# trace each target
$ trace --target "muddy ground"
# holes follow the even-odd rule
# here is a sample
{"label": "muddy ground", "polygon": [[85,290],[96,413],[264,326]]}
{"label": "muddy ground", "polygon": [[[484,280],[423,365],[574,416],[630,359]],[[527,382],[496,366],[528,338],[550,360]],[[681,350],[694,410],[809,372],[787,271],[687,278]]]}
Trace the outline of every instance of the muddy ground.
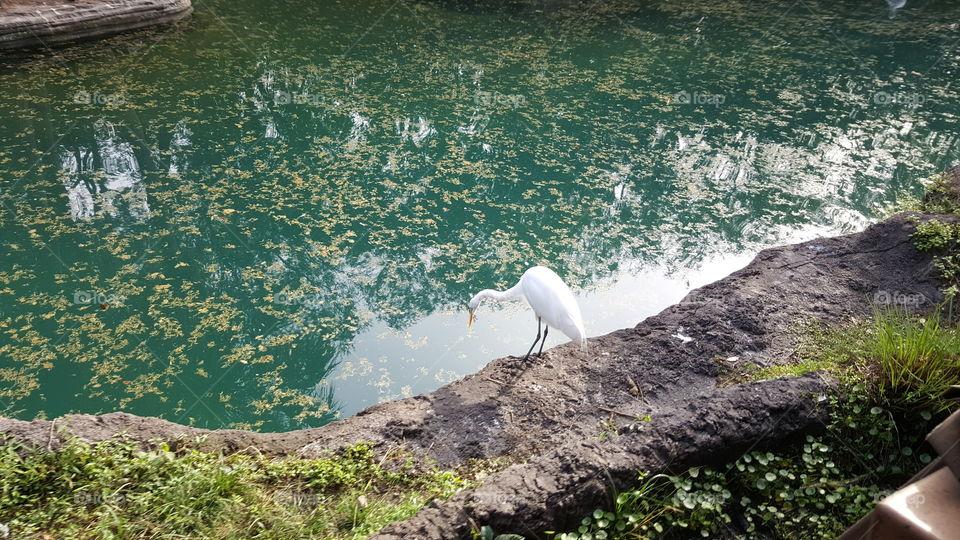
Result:
{"label": "muddy ground", "polygon": [[633,327],[590,339],[587,353],[572,344],[559,346],[526,363],[515,356],[493,360],[481,371],[425,395],[378,405],[325,427],[277,434],[201,430],[121,413],[30,422],[0,419],[0,432],[43,448],[56,448],[72,433],[96,441],[122,431],[139,440],[208,433],[207,448],[235,451],[252,446],[265,453],[313,456],[359,440],[376,442],[380,452],[399,446],[451,468],[474,458],[505,457],[516,464],[488,477],[481,487],[463,491],[447,501],[428,506],[411,519],[388,526],[374,538],[461,538],[480,525],[491,525],[495,531],[541,536],[543,530],[562,530],[608,500],[613,487],[622,489],[635,483],[638,469],[657,472],[725,461],[749,449],[777,443],[823,426],[825,396],[831,386],[817,375],[720,386],[721,365],[749,362],[763,367],[789,362],[795,349],[799,322],[812,318],[831,324],[869,315],[874,301],[919,293],[930,305],[942,299],[930,257],[917,252],[909,238],[916,220],[930,217],[902,214],[872,226],[862,233],[764,250],[744,269],[689,294],[683,301]]}

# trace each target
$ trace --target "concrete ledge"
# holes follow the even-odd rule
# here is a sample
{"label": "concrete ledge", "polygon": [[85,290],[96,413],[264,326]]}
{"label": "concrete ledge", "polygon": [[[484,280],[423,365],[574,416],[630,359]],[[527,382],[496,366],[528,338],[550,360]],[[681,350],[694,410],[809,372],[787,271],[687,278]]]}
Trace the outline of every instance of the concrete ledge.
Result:
{"label": "concrete ledge", "polygon": [[189,15],[193,11],[191,0],[116,0],[112,1],[86,0],[69,1],[63,0],[53,2],[41,0],[10,5],[0,8],[0,50],[36,47],[101,37],[152,25],[175,22]]}

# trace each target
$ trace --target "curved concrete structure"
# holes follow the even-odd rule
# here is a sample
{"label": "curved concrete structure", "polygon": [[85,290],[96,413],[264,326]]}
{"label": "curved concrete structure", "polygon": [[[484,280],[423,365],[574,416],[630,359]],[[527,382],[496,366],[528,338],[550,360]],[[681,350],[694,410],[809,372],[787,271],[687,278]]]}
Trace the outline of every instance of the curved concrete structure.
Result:
{"label": "curved concrete structure", "polygon": [[104,1],[100,0],[40,1],[17,3],[0,8],[0,50],[46,46],[67,42],[101,37],[152,25],[174,22],[188,16],[193,10],[191,0],[126,0]]}

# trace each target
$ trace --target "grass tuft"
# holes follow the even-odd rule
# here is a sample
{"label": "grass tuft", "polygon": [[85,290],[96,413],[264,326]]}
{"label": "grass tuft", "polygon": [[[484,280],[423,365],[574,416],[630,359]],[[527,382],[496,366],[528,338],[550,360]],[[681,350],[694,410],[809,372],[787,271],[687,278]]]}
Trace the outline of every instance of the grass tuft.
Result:
{"label": "grass tuft", "polygon": [[902,408],[932,407],[938,410],[946,410],[950,404],[941,400],[948,387],[960,382],[960,329],[946,321],[942,315],[942,307],[938,307],[934,312],[925,317],[914,316],[900,309],[876,310],[871,334],[863,340],[862,365],[869,370],[875,364],[876,370],[872,377],[879,399]]}
{"label": "grass tuft", "polygon": [[897,409],[924,407],[940,411],[949,409],[951,405],[940,398],[951,385],[960,384],[960,327],[953,321],[951,301],[922,316],[898,307],[877,308],[871,320],[859,322],[827,330],[815,322],[806,324],[793,363],[761,368],[752,368],[745,372],[746,380],[755,381],[781,377],[794,377],[817,371],[827,372],[848,384],[862,384],[885,406]]}

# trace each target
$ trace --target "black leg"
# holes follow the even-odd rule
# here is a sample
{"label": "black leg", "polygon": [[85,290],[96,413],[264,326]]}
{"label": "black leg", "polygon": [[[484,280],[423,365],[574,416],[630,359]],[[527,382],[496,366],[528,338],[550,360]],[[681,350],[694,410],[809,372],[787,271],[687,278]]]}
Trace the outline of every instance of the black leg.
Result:
{"label": "black leg", "polygon": [[540,326],[541,322],[540,318],[538,316],[538,332],[536,338],[534,342],[531,346],[524,358],[524,361],[528,359],[532,351],[541,337],[541,330]]}
{"label": "black leg", "polygon": [[549,329],[549,325],[544,325],[544,333],[539,352],[538,353],[538,357],[542,356],[543,348],[544,345],[546,340]]}

